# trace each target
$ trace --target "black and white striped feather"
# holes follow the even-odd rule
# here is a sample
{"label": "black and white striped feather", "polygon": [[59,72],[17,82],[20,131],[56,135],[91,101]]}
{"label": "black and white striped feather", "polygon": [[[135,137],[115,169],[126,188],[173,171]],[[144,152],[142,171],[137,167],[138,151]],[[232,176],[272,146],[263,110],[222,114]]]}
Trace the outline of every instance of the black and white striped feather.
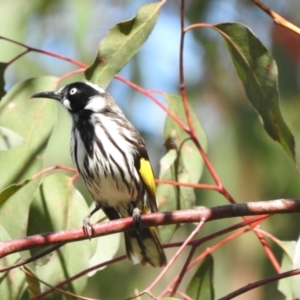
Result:
{"label": "black and white striped feather", "polygon": [[[142,160],[149,162],[145,144],[141,136],[131,123],[127,120],[123,112],[117,105],[112,97],[104,90],[98,86],[87,82],[76,82],[66,86],[55,92],[46,92],[33,95],[33,97],[43,97],[59,100],[68,111],[72,120],[72,127],[70,148],[72,157],[82,178],[88,190],[99,207],[105,212],[109,219],[116,219],[131,216],[138,219],[140,214],[148,213],[150,208],[152,212],[156,212],[155,188],[150,187],[141,173],[140,165]],[[135,263],[149,264],[160,267],[166,264],[166,257],[153,228],[144,228],[133,231],[125,232],[125,242],[128,257]],[[154,185],[153,171],[150,169],[151,179]],[[146,167],[151,169],[151,165],[147,162]]]}

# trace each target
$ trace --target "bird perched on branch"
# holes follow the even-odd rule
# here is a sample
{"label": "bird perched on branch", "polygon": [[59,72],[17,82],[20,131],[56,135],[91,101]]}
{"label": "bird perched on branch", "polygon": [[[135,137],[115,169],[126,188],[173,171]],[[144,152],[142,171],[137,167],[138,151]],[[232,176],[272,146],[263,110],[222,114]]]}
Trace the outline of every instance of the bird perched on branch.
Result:
{"label": "bird perched on branch", "polygon": [[145,144],[140,134],[127,119],[112,97],[105,90],[94,84],[87,82],[74,82],[56,91],[36,93],[31,97],[38,98],[49,98],[59,101],[68,111],[72,120],[72,125],[70,149],[73,160],[96,204],[95,208],[83,221],[84,228],[88,235],[92,234],[90,218],[97,210],[102,209],[107,216],[111,220],[133,216],[137,229],[125,232],[125,240],[127,255],[133,263],[149,264],[155,267],[163,267],[166,263],[166,257],[153,227],[147,228],[140,228],[141,222],[141,215],[157,211],[157,207],[155,195],[156,187],[152,168],[148,156]]}

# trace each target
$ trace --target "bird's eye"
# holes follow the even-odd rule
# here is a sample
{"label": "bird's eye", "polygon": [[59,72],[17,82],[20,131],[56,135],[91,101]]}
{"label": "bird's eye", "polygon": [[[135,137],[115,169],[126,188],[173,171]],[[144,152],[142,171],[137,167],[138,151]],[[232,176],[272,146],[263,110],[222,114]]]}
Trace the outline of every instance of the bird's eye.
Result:
{"label": "bird's eye", "polygon": [[77,88],[72,88],[69,93],[71,94],[69,95],[73,95],[77,93]]}

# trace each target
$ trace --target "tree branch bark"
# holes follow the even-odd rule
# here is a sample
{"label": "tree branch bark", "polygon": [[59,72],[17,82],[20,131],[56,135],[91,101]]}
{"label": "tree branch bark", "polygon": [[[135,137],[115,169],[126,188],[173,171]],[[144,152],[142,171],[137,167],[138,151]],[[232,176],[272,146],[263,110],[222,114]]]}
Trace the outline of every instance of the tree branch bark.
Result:
{"label": "tree branch bark", "polygon": [[[204,207],[193,209],[177,211],[156,213],[142,216],[142,227],[158,226],[165,225],[183,223],[198,223],[203,218],[209,221],[227,218],[257,215],[280,214],[300,212],[300,199],[278,199],[280,200],[261,201],[218,206],[209,208]],[[41,234],[13,240],[0,242],[0,258],[4,257],[10,254],[43,246],[65,243],[88,239],[82,228],[77,228],[58,232]],[[134,230],[135,226],[132,218],[126,218],[113,221],[104,222],[93,225],[93,234],[92,238],[129,230]]]}

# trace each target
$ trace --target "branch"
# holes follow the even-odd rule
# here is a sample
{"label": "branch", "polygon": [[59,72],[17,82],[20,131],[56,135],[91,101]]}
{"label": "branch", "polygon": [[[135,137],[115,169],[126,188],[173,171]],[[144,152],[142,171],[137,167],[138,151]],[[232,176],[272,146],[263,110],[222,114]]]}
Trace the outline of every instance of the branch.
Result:
{"label": "branch", "polygon": [[86,68],[87,66],[79,61],[75,60],[63,55],[61,55],[57,53],[52,52],[43,50],[29,46],[11,39],[7,38],[3,36],[0,36],[0,40],[4,40],[11,43],[18,45],[27,49],[27,50],[23,52],[11,61],[8,63],[11,63],[15,61],[15,60],[28,53],[29,52],[35,52],[43,54],[60,59],[66,61],[83,68]]}
{"label": "branch", "polygon": [[[204,207],[202,208],[177,211],[160,213],[155,213],[142,216],[142,227],[148,227],[152,226],[199,222],[203,217],[207,221],[242,216],[257,215],[278,214],[300,212],[300,200],[286,199],[275,200],[256,202],[243,203],[231,205],[226,205],[209,208]],[[48,233],[31,236],[24,238],[7,241],[0,242],[0,258],[13,253],[43,246],[65,243],[88,239],[82,228],[78,228],[52,233]],[[95,224],[93,227],[93,236],[92,238],[135,229],[134,221],[131,217],[127,218]]]}
{"label": "branch", "polygon": [[273,19],[274,23],[278,25],[286,28],[299,35],[300,35],[300,31],[299,27],[296,26],[282,17],[278,14],[272,10],[267,6],[258,0],[252,0],[252,2],[256,5],[262,10],[266,13]]}
{"label": "branch", "polygon": [[278,274],[270,276],[261,280],[257,281],[253,283],[250,283],[243,287],[219,299],[220,300],[229,300],[244,293],[253,289],[267,284],[268,283],[278,281],[278,280],[293,276],[298,275],[300,274],[300,269],[298,268],[299,269],[292,270]]}

